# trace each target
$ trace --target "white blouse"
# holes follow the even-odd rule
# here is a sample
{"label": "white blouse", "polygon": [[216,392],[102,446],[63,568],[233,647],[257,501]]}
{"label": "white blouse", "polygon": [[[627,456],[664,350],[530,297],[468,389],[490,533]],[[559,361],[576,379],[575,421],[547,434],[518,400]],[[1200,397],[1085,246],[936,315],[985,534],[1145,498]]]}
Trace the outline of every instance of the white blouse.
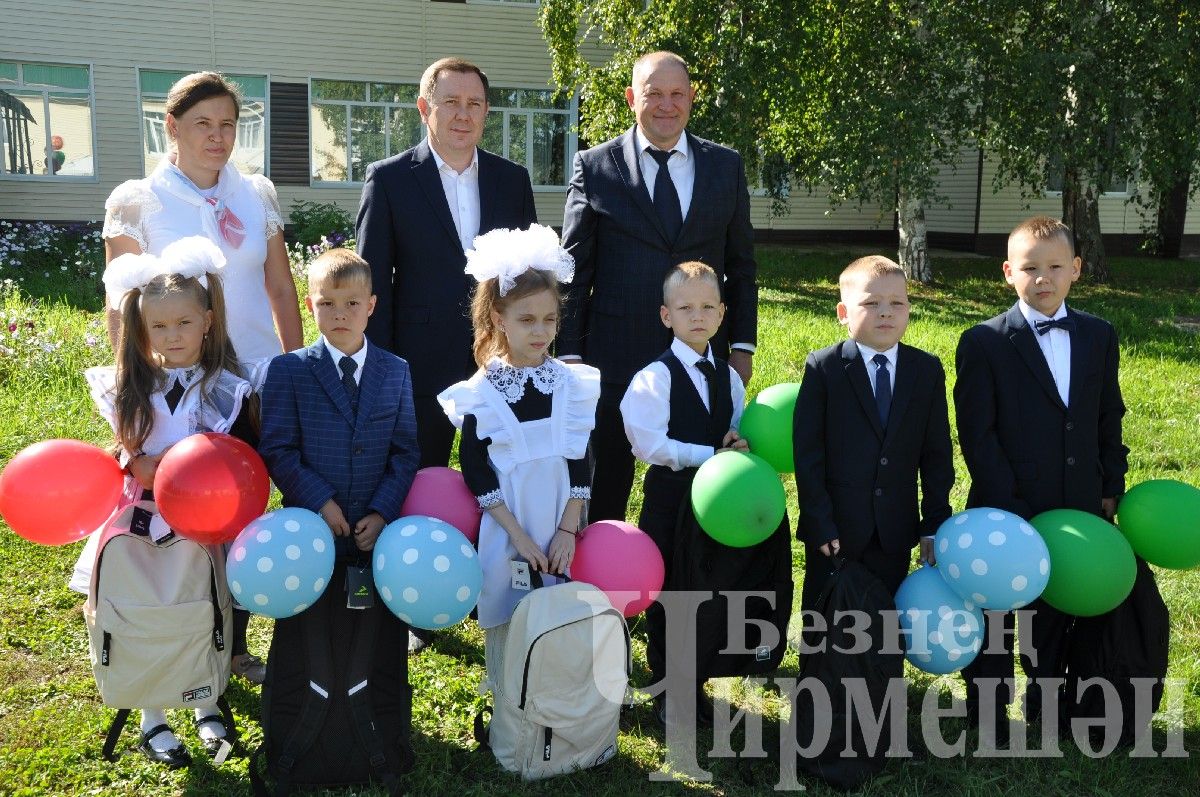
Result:
{"label": "white blouse", "polygon": [[[143,252],[158,255],[169,244],[186,236],[203,235],[216,244],[228,260],[223,279],[229,335],[240,361],[253,361],[282,354],[265,285],[265,266],[268,240],[284,228],[274,185],[263,175],[244,176],[228,162],[220,173],[214,196],[239,218],[245,230],[245,238],[237,249],[224,240],[217,226],[216,210],[168,157],[147,178],[122,182],[105,201],[106,213],[102,236],[108,238],[125,235],[137,241]],[[110,304],[119,304],[120,297],[109,297]]]}

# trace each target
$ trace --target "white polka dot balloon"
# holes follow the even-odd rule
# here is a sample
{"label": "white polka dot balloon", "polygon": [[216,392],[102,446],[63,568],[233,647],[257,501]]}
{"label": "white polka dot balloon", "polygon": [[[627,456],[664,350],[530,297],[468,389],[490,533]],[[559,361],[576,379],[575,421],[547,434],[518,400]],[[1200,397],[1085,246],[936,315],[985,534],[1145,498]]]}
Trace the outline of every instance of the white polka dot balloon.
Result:
{"label": "white polka dot balloon", "polygon": [[996,508],[978,507],[954,515],[942,524],[935,535],[935,555],[939,570],[950,587],[965,600],[986,608],[1007,610],[1021,608],[1040,596],[1049,579],[1049,552],[1040,534],[1028,523],[1017,515]]}
{"label": "white polka dot balloon", "polygon": [[313,604],[321,595],[331,578],[334,567],[334,544],[331,530],[320,516],[306,509],[292,507],[269,512],[254,520],[239,534],[230,547],[226,567],[228,584],[237,602],[252,612],[277,619],[294,616]]}
{"label": "white polka dot balloon", "polygon": [[478,554],[465,536],[446,522],[428,516],[407,516],[398,519],[384,528],[373,550],[372,565],[376,589],[387,607],[404,622],[420,628],[435,630],[456,624],[468,615],[477,602],[483,579]]}
{"label": "white polka dot balloon", "polygon": [[951,589],[935,567],[923,566],[909,575],[900,586],[895,597],[906,658],[919,669],[938,675],[951,673],[960,670],[972,661],[981,649],[984,635],[983,614],[980,607],[964,599]]}

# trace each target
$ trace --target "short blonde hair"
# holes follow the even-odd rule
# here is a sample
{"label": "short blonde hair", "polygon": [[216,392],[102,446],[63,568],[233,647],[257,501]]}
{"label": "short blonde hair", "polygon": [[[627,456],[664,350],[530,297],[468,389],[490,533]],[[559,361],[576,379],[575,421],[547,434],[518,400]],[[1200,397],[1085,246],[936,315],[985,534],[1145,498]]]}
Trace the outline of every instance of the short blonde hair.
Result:
{"label": "short blonde hair", "polygon": [[325,252],[312,261],[309,267],[308,276],[309,291],[321,284],[327,284],[334,288],[349,282],[364,284],[368,291],[372,291],[372,275],[370,265],[352,250],[347,248],[335,248]]}
{"label": "short blonde hair", "polygon": [[419,88],[419,96],[432,103],[436,86],[442,72],[446,71],[467,74],[476,74],[481,81],[486,98],[489,88],[489,82],[487,76],[480,67],[471,62],[459,57],[446,57],[436,61],[427,68],[420,79]]}
{"label": "short blonde hair", "polygon": [[720,295],[721,286],[720,281],[714,269],[701,261],[687,261],[676,265],[667,272],[663,284],[663,302],[665,306],[668,302],[668,297],[670,292],[684,283],[694,280],[699,280],[708,282],[714,286]]}
{"label": "short blonde hair", "polygon": [[1009,244],[1017,236],[1025,235],[1036,241],[1048,240],[1058,236],[1067,244],[1071,251],[1072,258],[1075,254],[1073,234],[1071,228],[1060,220],[1049,216],[1041,215],[1028,218],[1017,225],[1010,233],[1008,239]]}
{"label": "short blonde hair", "polygon": [[907,277],[902,267],[892,260],[882,255],[869,255],[857,259],[849,264],[839,275],[839,289],[842,293],[860,281],[865,282],[882,276],[897,275],[906,281]]}

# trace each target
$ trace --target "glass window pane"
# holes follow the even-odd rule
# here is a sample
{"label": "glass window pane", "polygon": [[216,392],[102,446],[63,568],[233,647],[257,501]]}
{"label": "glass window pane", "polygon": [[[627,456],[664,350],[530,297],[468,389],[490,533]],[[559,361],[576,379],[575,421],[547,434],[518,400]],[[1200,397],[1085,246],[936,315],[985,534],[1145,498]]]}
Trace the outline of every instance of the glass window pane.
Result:
{"label": "glass window pane", "polygon": [[533,162],[530,168],[532,182],[536,185],[566,185],[566,162],[568,117],[561,114],[533,114]]}
{"label": "glass window pane", "polygon": [[424,130],[419,113],[416,109],[406,108],[396,108],[392,110],[390,149],[388,156],[396,154],[418,144],[424,136]]}
{"label": "glass window pane", "polygon": [[352,173],[351,178],[355,182],[365,180],[365,171],[371,163],[385,158],[384,145],[384,109],[380,107],[364,107],[352,106],[350,110],[351,126],[351,137],[350,148]]}
{"label": "glass window pane", "polygon": [[317,99],[326,99],[360,101],[365,101],[367,84],[362,82],[326,80],[312,80],[312,98]]}
{"label": "glass window pane", "polygon": [[555,91],[547,89],[548,90],[524,90],[522,97],[522,108],[566,109],[567,101],[555,99]]}
{"label": "glass window pane", "polygon": [[157,166],[161,158],[169,151],[170,143],[165,126],[165,100],[160,98],[142,98],[142,115],[144,174],[149,175]]}
{"label": "glass window pane", "polygon": [[265,76],[246,75],[226,75],[228,79],[237,84],[244,98],[266,99],[266,80]]}
{"label": "glass window pane", "polygon": [[18,67],[16,63],[8,62],[0,62],[0,82],[16,82],[17,78]]}
{"label": "glass window pane", "polygon": [[4,108],[5,124],[5,135],[2,148],[5,173],[20,174],[45,174],[45,124],[43,99],[40,93],[13,91],[0,97],[0,108]]}
{"label": "glass window pane", "polygon": [[51,95],[49,99],[50,115],[51,148],[47,156],[47,172],[63,175],[91,177],[95,175],[92,145],[92,116],[89,98],[77,96],[69,97]]}
{"label": "glass window pane", "polygon": [[187,73],[179,71],[140,70],[139,75],[139,81],[140,89],[143,94],[167,94],[173,84]]}
{"label": "glass window pane", "polygon": [[489,105],[504,108],[515,108],[519,106],[522,89],[509,89],[492,86],[488,91],[488,99]]}
{"label": "glass window pane", "polygon": [[506,157],[516,163],[528,167],[526,146],[527,140],[526,120],[527,116],[523,114],[508,114],[508,149]]}
{"label": "glass window pane", "polygon": [[260,174],[264,172],[264,165],[266,138],[265,111],[264,102],[257,100],[244,100],[240,109],[236,138],[236,145],[230,161],[244,174]]}
{"label": "glass window pane", "polygon": [[376,102],[399,103],[416,103],[419,87],[415,84],[371,83],[370,100]]}
{"label": "glass window pane", "polygon": [[490,110],[487,116],[479,147],[493,153],[501,153],[505,150],[503,146],[504,136],[504,111]]}
{"label": "glass window pane", "polygon": [[88,67],[82,66],[43,64],[25,64],[23,71],[23,81],[25,85],[42,85],[73,89],[79,89],[86,90],[90,88],[88,76]]}
{"label": "glass window pane", "polygon": [[345,181],[348,177],[346,166],[347,162],[347,146],[346,133],[347,107],[339,105],[323,105],[313,104],[310,113],[311,157],[312,177],[314,181]]}

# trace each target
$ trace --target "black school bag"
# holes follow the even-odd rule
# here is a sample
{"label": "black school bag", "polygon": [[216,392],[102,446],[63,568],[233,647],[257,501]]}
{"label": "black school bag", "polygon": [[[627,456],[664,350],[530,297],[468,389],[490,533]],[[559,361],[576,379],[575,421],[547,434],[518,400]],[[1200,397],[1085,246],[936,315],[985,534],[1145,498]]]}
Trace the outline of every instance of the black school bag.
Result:
{"label": "black school bag", "polygon": [[258,758],[265,758],[267,774],[275,781],[274,795],[281,797],[296,787],[344,787],[380,783],[394,793],[400,789],[400,776],[411,770],[414,761],[410,738],[412,690],[408,683],[408,626],[389,611],[376,595],[373,607],[353,610],[346,607],[346,567],[339,561],[331,581],[321,598],[297,616],[276,621],[261,700],[263,741],[249,768],[255,794],[264,797],[270,793],[258,767]]}
{"label": "black school bag", "polygon": [[1130,595],[1114,610],[1100,616],[1076,618],[1070,635],[1067,656],[1067,680],[1060,727],[1068,730],[1071,717],[1100,718],[1106,714],[1105,694],[1099,686],[1092,686],[1077,700],[1079,680],[1101,676],[1112,683],[1119,698],[1122,722],[1119,744],[1131,744],[1149,730],[1149,714],[1143,723],[1137,722],[1135,690],[1130,678],[1153,678],[1159,680],[1151,689],[1150,709],[1157,712],[1163,692],[1163,680],[1167,674],[1170,627],[1169,612],[1158,590],[1153,573],[1147,563],[1138,558],[1135,581]]}
{"label": "black school bag", "polygon": [[[883,770],[891,740],[888,721],[885,717],[876,745],[869,750],[856,716],[848,712],[845,679],[862,679],[870,696],[873,716],[878,717],[891,679],[903,677],[903,653],[884,653],[885,623],[895,623],[893,596],[865,566],[835,555],[835,567],[818,598],[815,609],[824,619],[827,632],[807,631],[804,636],[807,651],[801,655],[800,679],[816,679],[824,686],[831,704],[831,733],[823,750],[810,757],[799,757],[798,768],[821,779],[834,788],[842,790],[854,789]],[[797,742],[800,749],[809,747],[826,718],[815,716],[812,701],[807,691],[801,689],[795,709]],[[852,611],[869,612],[871,647],[864,653],[844,652],[855,648],[858,637],[846,632],[853,624],[845,616],[835,623],[835,612]],[[847,749],[853,750],[853,755],[844,754]]]}

